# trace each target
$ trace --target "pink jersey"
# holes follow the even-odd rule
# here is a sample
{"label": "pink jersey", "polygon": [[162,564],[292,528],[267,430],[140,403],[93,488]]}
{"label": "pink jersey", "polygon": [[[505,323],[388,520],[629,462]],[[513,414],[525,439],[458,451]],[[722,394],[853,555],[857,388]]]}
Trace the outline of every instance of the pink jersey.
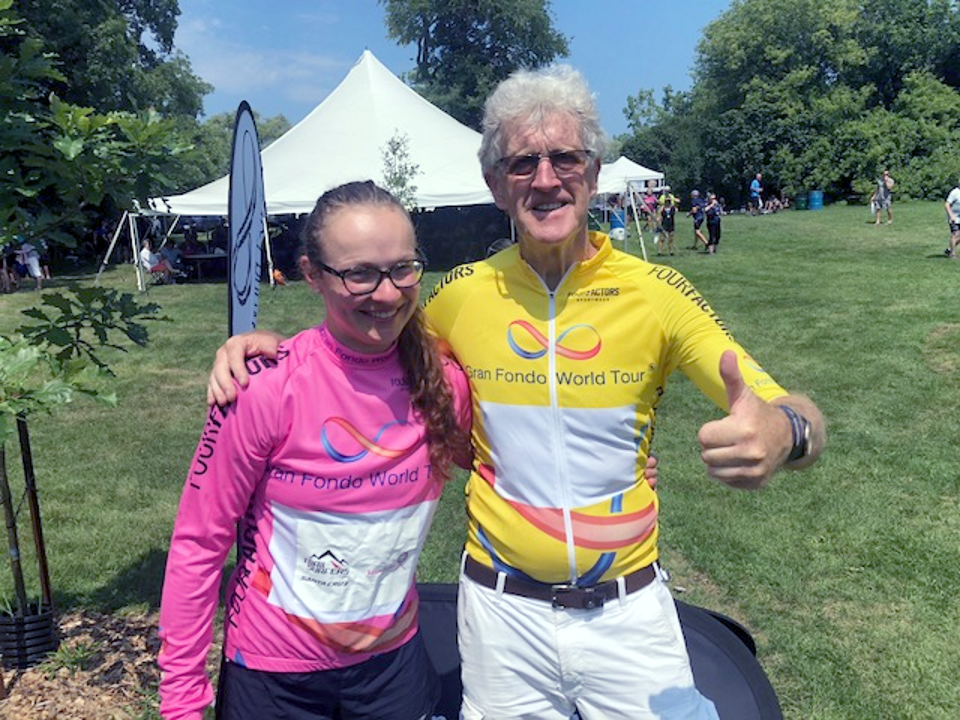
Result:
{"label": "pink jersey", "polygon": [[[283,344],[278,360],[251,359],[251,383],[232,406],[211,409],[185,483],[167,561],[160,618],[161,711],[164,718],[199,718],[214,695],[204,667],[211,640],[223,564],[235,542],[240,521],[239,561],[227,587],[224,653],[230,660],[251,669],[279,672],[305,672],[350,666],[401,646],[417,632],[417,601],[414,572],[442,487],[442,481],[431,469],[424,427],[414,415],[396,349],[380,355],[357,355],[338,343],[323,325],[301,333]],[[462,370],[450,363],[446,372],[464,428],[470,428],[468,386]]]}

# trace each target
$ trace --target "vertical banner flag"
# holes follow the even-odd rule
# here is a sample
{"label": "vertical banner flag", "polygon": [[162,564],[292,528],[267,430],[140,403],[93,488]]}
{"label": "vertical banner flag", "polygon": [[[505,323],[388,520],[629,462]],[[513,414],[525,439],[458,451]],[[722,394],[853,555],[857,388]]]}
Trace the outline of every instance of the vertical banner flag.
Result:
{"label": "vertical banner flag", "polygon": [[233,335],[254,329],[257,321],[260,279],[262,267],[261,254],[264,239],[266,210],[262,168],[258,137],[252,110],[247,102],[243,101],[238,108],[234,129],[229,186],[229,223],[230,237],[228,261],[229,308],[229,335]]}

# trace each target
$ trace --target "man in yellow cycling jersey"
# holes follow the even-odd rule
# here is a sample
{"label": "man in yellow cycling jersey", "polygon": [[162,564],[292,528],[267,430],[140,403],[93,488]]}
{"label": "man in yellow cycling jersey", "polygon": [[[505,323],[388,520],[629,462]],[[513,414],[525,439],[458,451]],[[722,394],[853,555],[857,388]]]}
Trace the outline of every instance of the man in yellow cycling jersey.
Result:
{"label": "man in yellow cycling jersey", "polygon": [[[499,85],[486,103],[480,159],[484,175],[497,203],[517,225],[519,242],[487,259],[453,269],[427,299],[426,312],[438,335],[449,344],[471,380],[475,458],[467,489],[468,540],[462,566],[458,612],[464,693],[462,718],[569,719],[576,711],[583,720],[716,719],[714,706],[695,687],[675,607],[657,564],[659,500],[642,473],[653,435],[658,403],[670,374],[679,368],[728,415],[704,425],[698,435],[707,474],[736,488],[760,488],[778,469],[812,465],[826,443],[823,419],[810,399],[784,391],[738,343],[698,290],[673,268],[650,264],[613,248],[606,234],[588,231],[587,209],[596,187],[604,140],[595,103],[581,75],[567,66],[518,72]],[[244,353],[269,349],[269,337],[233,339],[211,375],[210,398],[223,401],[232,395],[231,365],[242,383]]]}

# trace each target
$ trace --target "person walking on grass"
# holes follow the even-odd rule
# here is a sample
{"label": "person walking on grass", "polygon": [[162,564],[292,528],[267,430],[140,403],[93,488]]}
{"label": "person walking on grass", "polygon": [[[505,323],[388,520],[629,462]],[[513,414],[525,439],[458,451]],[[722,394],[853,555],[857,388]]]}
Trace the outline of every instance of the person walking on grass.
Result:
{"label": "person walking on grass", "polygon": [[707,202],[704,209],[708,231],[708,239],[707,252],[714,255],[717,252],[721,236],[721,219],[723,212],[722,206],[715,193],[709,192],[707,198]]}
{"label": "person walking on grass", "polygon": [[693,245],[689,248],[696,251],[702,243],[704,248],[708,248],[708,241],[701,230],[705,217],[704,209],[706,204],[705,200],[701,196],[699,190],[694,189],[691,193],[691,208],[687,215],[693,219],[693,230],[694,234]]}
{"label": "person walking on grass", "polygon": [[756,215],[761,214],[763,207],[763,202],[762,195],[763,191],[762,182],[762,173],[757,172],[749,187],[750,203],[750,215]]}
{"label": "person walking on grass", "polygon": [[675,254],[675,224],[678,200],[671,192],[665,191],[662,197],[662,203],[659,209],[661,230],[658,254],[663,256],[666,244],[671,256]]}
{"label": "person walking on grass", "polygon": [[946,199],[944,205],[946,211],[950,234],[949,246],[945,254],[951,259],[957,259],[957,246],[960,245],[960,183],[951,190]]}
{"label": "person walking on grass", "polygon": [[885,210],[887,215],[886,224],[892,224],[893,220],[892,203],[892,191],[895,183],[888,170],[884,169],[881,177],[877,182],[870,200],[875,216],[875,225],[881,225],[881,216]]}
{"label": "person walking on grass", "polygon": [[609,219],[610,231],[610,236],[612,240],[623,243],[626,239],[626,217],[620,196],[615,194],[610,199]]}

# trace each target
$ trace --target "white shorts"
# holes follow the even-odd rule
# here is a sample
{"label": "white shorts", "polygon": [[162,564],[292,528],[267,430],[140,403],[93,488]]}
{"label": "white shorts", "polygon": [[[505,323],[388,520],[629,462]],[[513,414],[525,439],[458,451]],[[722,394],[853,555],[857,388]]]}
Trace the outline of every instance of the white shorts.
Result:
{"label": "white shorts", "polygon": [[42,278],[42,271],[41,271],[39,258],[35,256],[27,257],[25,264],[31,277],[35,278]]}
{"label": "white shorts", "polygon": [[612,240],[617,241],[622,241],[626,238],[626,233],[625,228],[616,228],[610,230],[609,235]]}
{"label": "white shorts", "polygon": [[645,588],[593,610],[555,609],[547,602],[499,593],[460,575],[458,607],[458,630],[463,688],[462,720],[525,718],[540,720],[569,720],[576,710],[583,720],[719,720],[714,704],[696,689],[675,605],[668,589],[658,578]]}

